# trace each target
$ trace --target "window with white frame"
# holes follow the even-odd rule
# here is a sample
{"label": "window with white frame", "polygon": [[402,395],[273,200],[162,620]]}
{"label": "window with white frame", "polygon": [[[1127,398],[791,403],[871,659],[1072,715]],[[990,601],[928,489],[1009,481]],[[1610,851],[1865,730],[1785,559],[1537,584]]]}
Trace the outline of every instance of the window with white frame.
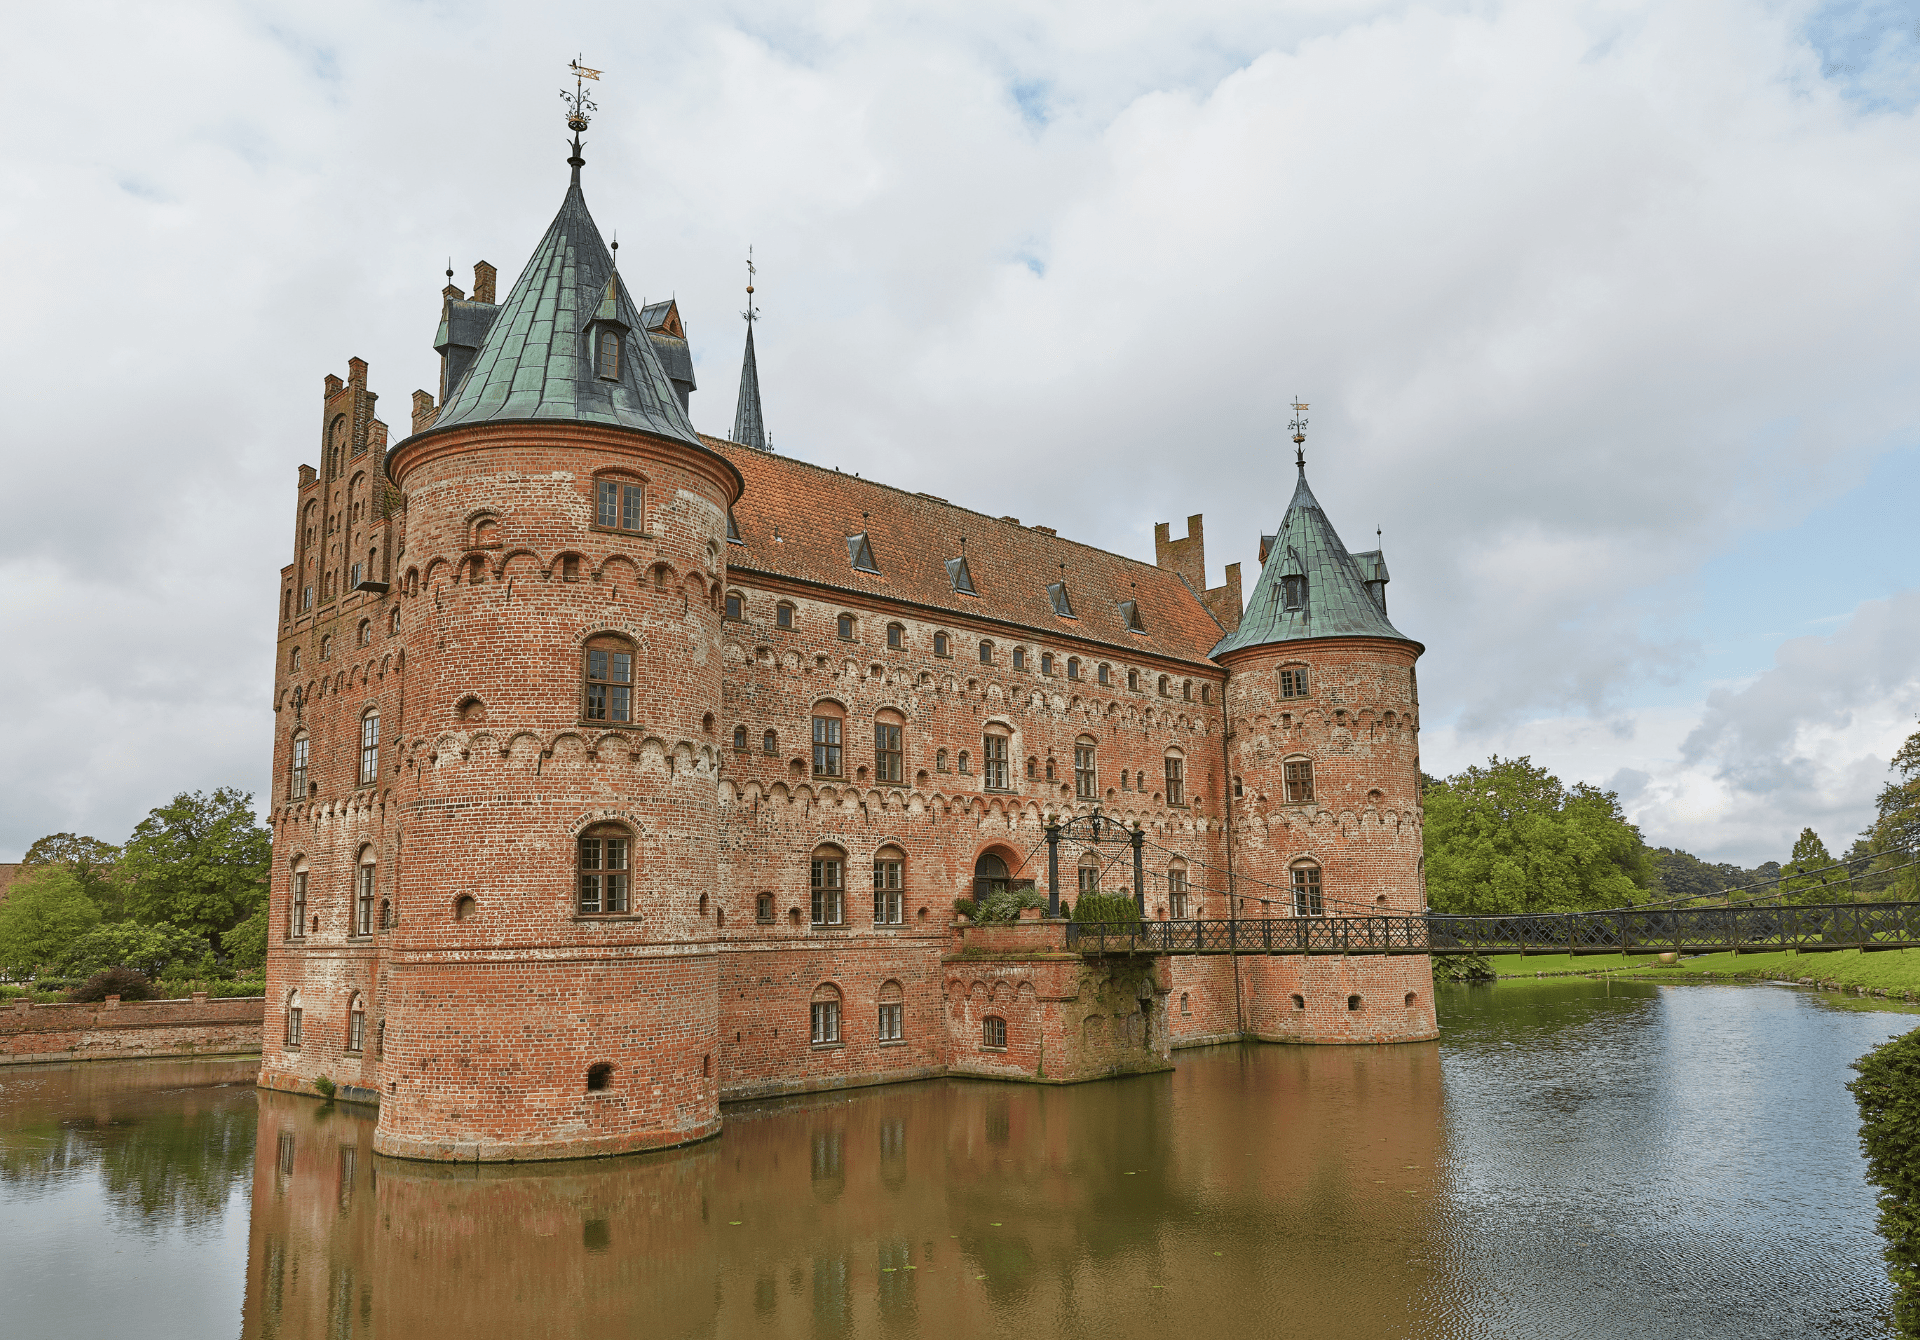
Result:
{"label": "window with white frame", "polygon": [[377,784],[379,776],[379,727],[380,719],[378,709],[369,709],[363,714],[361,726],[359,783],[362,787]]}
{"label": "window with white frame", "polygon": [[903,888],[904,854],[896,847],[884,847],[877,853],[873,864],[874,890],[873,920],[876,925],[899,925],[904,923],[904,895]]}

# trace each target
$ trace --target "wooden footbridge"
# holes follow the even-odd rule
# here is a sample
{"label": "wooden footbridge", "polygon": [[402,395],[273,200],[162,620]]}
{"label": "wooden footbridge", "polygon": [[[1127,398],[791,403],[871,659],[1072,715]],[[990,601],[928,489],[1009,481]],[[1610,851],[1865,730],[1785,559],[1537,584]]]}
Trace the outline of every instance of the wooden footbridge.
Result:
{"label": "wooden footbridge", "polygon": [[1746,906],[1710,908],[1638,908],[1532,915],[1299,916],[1225,920],[1175,920],[1068,924],[1067,943],[1087,954],[1443,955],[1536,953],[1586,955],[1680,952],[1876,951],[1920,947],[1920,902]]}

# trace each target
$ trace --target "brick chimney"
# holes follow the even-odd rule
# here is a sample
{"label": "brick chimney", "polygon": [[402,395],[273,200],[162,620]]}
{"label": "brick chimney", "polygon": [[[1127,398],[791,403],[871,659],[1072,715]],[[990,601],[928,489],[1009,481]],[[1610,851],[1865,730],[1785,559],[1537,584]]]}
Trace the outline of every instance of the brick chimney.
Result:
{"label": "brick chimney", "polygon": [[474,267],[473,290],[472,301],[492,304],[496,303],[496,268],[483,260],[476,263]]}
{"label": "brick chimney", "polygon": [[432,426],[437,419],[438,409],[431,394],[418,388],[412,395],[412,433],[417,434]]}

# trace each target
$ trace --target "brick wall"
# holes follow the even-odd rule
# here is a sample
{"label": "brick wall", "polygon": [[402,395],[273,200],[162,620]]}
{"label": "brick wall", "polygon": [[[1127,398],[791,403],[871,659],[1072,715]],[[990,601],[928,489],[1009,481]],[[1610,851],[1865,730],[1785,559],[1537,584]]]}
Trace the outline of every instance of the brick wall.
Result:
{"label": "brick wall", "polygon": [[59,1004],[37,1004],[21,999],[0,1003],[0,1065],[80,1060],[126,1059],[169,1056],[257,1054],[261,1050],[262,998],[208,998],[198,996],[184,1000]]}

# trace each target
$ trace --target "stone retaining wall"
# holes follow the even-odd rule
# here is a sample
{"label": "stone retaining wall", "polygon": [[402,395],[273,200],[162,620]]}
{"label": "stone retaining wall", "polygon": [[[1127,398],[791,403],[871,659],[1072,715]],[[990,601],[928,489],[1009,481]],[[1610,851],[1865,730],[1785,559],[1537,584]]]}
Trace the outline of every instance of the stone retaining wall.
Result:
{"label": "stone retaining wall", "polygon": [[253,1055],[260,1054],[264,1007],[263,997],[209,999],[203,992],[186,999],[126,1003],[114,998],[98,1003],[37,1004],[21,999],[0,1003],[0,1066],[64,1061],[124,1059],[172,1056]]}

